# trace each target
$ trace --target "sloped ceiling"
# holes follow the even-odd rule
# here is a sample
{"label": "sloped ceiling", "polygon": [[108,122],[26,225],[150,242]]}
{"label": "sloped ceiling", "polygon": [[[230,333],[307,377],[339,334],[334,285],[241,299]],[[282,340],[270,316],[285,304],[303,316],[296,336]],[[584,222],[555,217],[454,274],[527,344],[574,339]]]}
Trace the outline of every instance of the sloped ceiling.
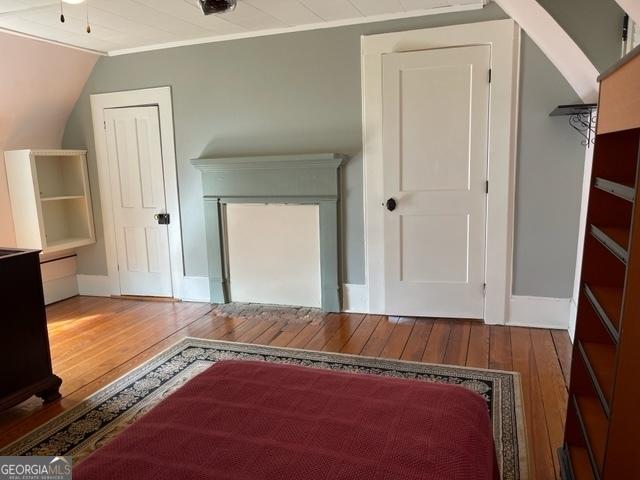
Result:
{"label": "sloped ceiling", "polygon": [[535,0],[495,0],[511,18],[513,18],[532,39],[551,61],[579,95],[584,102],[596,102],[598,91],[597,77],[599,72],[585,54],[565,31],[541,5]]}
{"label": "sloped ceiling", "polygon": [[0,72],[2,72],[0,83],[0,246],[11,246],[15,244],[4,165],[3,151],[21,148],[55,148],[60,146],[68,117],[98,57],[97,55],[0,32]]}

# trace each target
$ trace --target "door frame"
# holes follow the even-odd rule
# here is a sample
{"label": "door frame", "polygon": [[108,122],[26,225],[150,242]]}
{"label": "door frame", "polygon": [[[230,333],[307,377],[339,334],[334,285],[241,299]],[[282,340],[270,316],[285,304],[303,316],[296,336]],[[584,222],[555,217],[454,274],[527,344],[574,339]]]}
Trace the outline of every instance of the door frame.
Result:
{"label": "door frame", "polygon": [[485,277],[486,284],[484,318],[486,324],[505,324],[508,319],[512,285],[512,277],[516,163],[520,43],[520,28],[512,19],[501,20],[367,36],[361,37],[361,76],[362,80],[365,237],[365,278],[369,313],[394,314],[386,311],[384,253],[384,212],[381,206],[384,199],[383,181],[382,110],[382,58],[383,54],[452,47],[479,45],[490,45],[492,74],[490,95],[488,173],[490,187],[487,202],[487,224],[486,228]]}
{"label": "door frame", "polygon": [[172,289],[172,297],[182,298],[184,271],[182,241],[176,162],[171,86],[90,95],[100,196],[103,229],[106,253],[110,295],[121,295],[121,290],[117,257],[115,227],[111,192],[104,109],[152,106],[158,107],[160,129],[166,204],[166,211],[171,215],[171,222],[168,226]]}

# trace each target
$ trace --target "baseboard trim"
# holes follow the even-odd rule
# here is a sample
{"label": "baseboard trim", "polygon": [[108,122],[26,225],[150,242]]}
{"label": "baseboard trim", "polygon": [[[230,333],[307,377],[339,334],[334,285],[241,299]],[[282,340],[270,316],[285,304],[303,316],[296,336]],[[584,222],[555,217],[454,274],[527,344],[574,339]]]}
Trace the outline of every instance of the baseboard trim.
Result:
{"label": "baseboard trim", "polygon": [[[506,324],[510,326],[517,326],[569,330],[575,310],[575,306],[569,298],[532,297],[528,296],[512,296],[510,302],[510,319]],[[367,284],[343,284],[343,300],[342,311],[350,313],[369,313],[368,291]],[[178,298],[185,301],[210,303],[210,297],[209,282],[208,277],[184,276],[182,282],[181,291]],[[109,276],[79,274],[77,278],[77,287],[79,295],[111,297],[110,289]]]}
{"label": "baseboard trim", "polygon": [[[201,302],[210,303],[210,287],[208,277],[186,276],[182,278],[182,290],[179,297],[184,301]],[[343,284],[343,311],[353,313],[368,313],[368,299],[367,301],[368,290],[366,285],[356,284]]]}
{"label": "baseboard trim", "polygon": [[[368,299],[367,301],[368,290],[366,285],[356,284],[343,284],[343,306],[342,311],[353,313],[368,313]],[[204,302],[210,302],[210,287],[208,277],[183,276],[181,298],[183,301]]]}
{"label": "baseboard trim", "polygon": [[109,277],[101,275],[90,275],[78,274],[77,276],[78,290],[80,295],[89,296],[96,296],[107,297],[111,296]]}
{"label": "baseboard trim", "polygon": [[180,297],[183,301],[192,302],[201,302],[210,303],[210,286],[208,277],[184,276],[182,281]]}
{"label": "baseboard trim", "polygon": [[369,309],[368,294],[368,289],[367,285],[361,284],[343,284],[342,297],[342,311],[352,313],[368,313]]}
{"label": "baseboard trim", "polygon": [[512,296],[510,303],[510,315],[507,325],[514,326],[568,330],[570,322],[571,299],[567,298],[533,297],[525,296]]}
{"label": "baseboard trim", "polygon": [[575,333],[577,321],[577,304],[575,299],[571,297],[570,302],[570,312],[568,332],[572,343],[574,342]]}
{"label": "baseboard trim", "polygon": [[[208,277],[194,277],[184,276],[180,286],[180,291],[176,293],[176,298],[184,301],[203,302],[210,302],[209,285]],[[86,296],[95,296],[108,297],[112,296],[109,277],[105,275],[92,275],[78,274],[77,279],[79,294]]]}

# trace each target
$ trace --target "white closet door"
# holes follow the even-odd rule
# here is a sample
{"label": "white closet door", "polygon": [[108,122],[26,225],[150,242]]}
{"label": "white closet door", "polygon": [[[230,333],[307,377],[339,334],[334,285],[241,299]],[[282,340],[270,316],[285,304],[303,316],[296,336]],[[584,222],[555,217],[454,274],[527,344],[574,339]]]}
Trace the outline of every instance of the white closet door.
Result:
{"label": "white closet door", "polygon": [[172,296],[172,287],[169,252],[168,226],[159,224],[155,216],[166,211],[160,130],[157,106],[106,109],[105,114],[109,167],[120,284],[122,295]]}
{"label": "white closet door", "polygon": [[490,46],[470,46],[384,55],[383,61],[383,131],[385,199],[393,199],[385,209],[385,269],[387,314],[439,317],[483,318],[484,304],[486,205],[490,50]]}

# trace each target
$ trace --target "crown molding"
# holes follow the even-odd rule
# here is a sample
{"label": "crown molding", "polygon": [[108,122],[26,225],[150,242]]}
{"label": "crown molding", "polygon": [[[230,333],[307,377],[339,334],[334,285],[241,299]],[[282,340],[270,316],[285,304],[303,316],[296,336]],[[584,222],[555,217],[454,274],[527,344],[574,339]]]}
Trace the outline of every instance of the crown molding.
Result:
{"label": "crown molding", "polygon": [[476,10],[482,9],[487,4],[487,0],[478,0],[474,3],[466,5],[456,5],[404,12],[338,20],[280,28],[245,32],[235,34],[211,36],[172,42],[167,42],[106,52],[107,56],[115,56],[173,48],[200,44],[213,43],[242,39],[324,29],[346,26],[379,22],[400,19]]}

